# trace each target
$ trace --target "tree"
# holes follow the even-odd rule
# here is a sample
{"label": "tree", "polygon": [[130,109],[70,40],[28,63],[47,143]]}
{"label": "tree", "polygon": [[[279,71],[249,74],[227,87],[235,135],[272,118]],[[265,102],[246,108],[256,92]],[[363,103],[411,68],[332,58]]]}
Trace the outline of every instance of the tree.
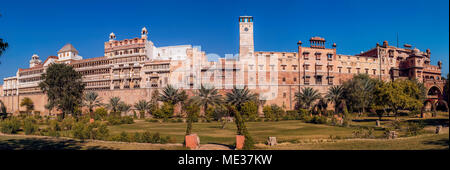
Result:
{"label": "tree", "polygon": [[187,106],[188,96],[185,90],[182,90],[179,94],[178,102],[180,103],[182,110],[181,108],[180,114],[183,115],[184,111]]}
{"label": "tree", "polygon": [[101,102],[102,100],[101,96],[100,98],[97,92],[90,91],[90,92],[85,93],[83,102],[83,106],[88,108],[90,116],[90,118],[94,119],[94,114],[93,116],[94,109],[95,107],[99,107],[103,105]]}
{"label": "tree", "polygon": [[196,115],[198,115],[199,111],[200,111],[200,109],[198,105],[194,103],[189,104],[191,105],[186,106],[187,120],[187,122],[186,135],[190,135],[192,130],[192,124]]}
{"label": "tree", "polygon": [[254,101],[257,99],[257,95],[248,90],[247,86],[243,87],[245,88],[239,89],[235,87],[232,90],[232,91],[226,94],[227,97],[226,102],[232,105],[236,106],[237,110],[240,111],[243,104],[249,101]]}
{"label": "tree", "polygon": [[335,114],[338,114],[338,108],[339,106],[342,102],[344,95],[344,90],[343,86],[339,86],[341,85],[337,86],[333,86],[329,88],[327,93],[325,97],[334,104],[334,110]]}
{"label": "tree", "polygon": [[[4,51],[8,48],[9,44],[1,38],[0,39],[0,57],[2,55]],[[1,13],[0,16],[1,18]],[[0,63],[1,65],[1,61]]]}
{"label": "tree", "polygon": [[383,84],[382,86],[378,87],[377,94],[379,98],[385,101],[385,104],[389,106],[393,111],[396,117],[398,116],[398,110],[403,109],[420,110],[423,106],[424,93],[422,88],[416,82],[409,80],[396,80],[393,82],[388,82]]}
{"label": "tree", "polygon": [[66,114],[70,114],[74,115],[76,108],[81,105],[82,101],[83,93],[85,86],[82,82],[82,75],[74,70],[72,66],[69,66],[65,64],[59,64],[55,63],[50,65],[42,76],[41,79],[43,80],[39,85],[43,92],[47,94],[48,100],[51,106],[55,107],[62,111],[61,117],[63,120]]}
{"label": "tree", "polygon": [[374,79],[372,79],[366,74],[359,74],[355,76],[350,80],[344,83],[345,92],[346,100],[353,106],[357,106],[356,108],[360,110],[360,115],[365,112],[366,107],[370,104],[373,98],[373,92],[375,83]]}
{"label": "tree", "polygon": [[314,108],[316,108],[318,114],[324,114],[326,111],[327,106],[328,108],[328,101],[324,98],[320,97],[318,102],[314,105]]}
{"label": "tree", "polygon": [[450,74],[447,74],[446,82],[444,88],[443,97],[444,95],[444,99],[448,104],[449,102],[449,95],[450,79]]}
{"label": "tree", "polygon": [[156,89],[152,91],[151,95],[149,110],[149,114],[154,115],[154,114],[157,110],[159,108],[158,101],[160,94],[158,90]]}
{"label": "tree", "polygon": [[180,95],[179,91],[172,86],[171,85],[167,85],[163,90],[162,94],[160,94],[159,99],[159,101],[165,102],[169,103],[173,105],[177,104],[180,100]]}
{"label": "tree", "polygon": [[146,118],[145,117],[145,111],[149,109],[150,107],[150,103],[145,100],[139,100],[138,102],[134,104],[135,110],[136,108],[139,112],[141,120],[142,119]]}
{"label": "tree", "polygon": [[241,108],[242,110],[242,115],[245,120],[255,120],[257,118],[258,106],[254,101],[249,101],[245,103],[244,103]]}
{"label": "tree", "polygon": [[305,108],[309,110],[311,109],[311,106],[313,102],[320,98],[320,95],[318,91],[310,87],[304,87],[306,88],[302,88],[301,92],[297,92],[295,95],[295,96],[297,103],[303,103],[305,104]]}
{"label": "tree", "polygon": [[30,114],[31,112],[34,108],[34,104],[33,101],[28,97],[26,97],[22,99],[20,105],[21,107],[25,107],[26,109],[27,114]]}
{"label": "tree", "polygon": [[2,120],[6,118],[7,116],[7,110],[5,105],[4,105],[3,101],[0,100],[0,119],[2,119]]}
{"label": "tree", "polygon": [[120,97],[112,97],[109,99],[109,103],[107,104],[107,108],[111,110],[112,112],[116,113],[119,109]]}
{"label": "tree", "polygon": [[237,129],[237,135],[243,135],[245,138],[244,145],[243,149],[244,149],[248,150],[253,148],[254,146],[254,142],[247,129],[245,125],[245,122],[240,113],[234,106],[228,106],[228,109],[235,118],[235,121]]}
{"label": "tree", "polygon": [[125,113],[125,114],[129,112],[131,108],[131,105],[124,103],[126,102],[120,101],[118,105],[118,109],[119,113],[118,116],[121,116],[121,113]]}
{"label": "tree", "polygon": [[209,88],[207,88],[202,84],[200,89],[196,92],[196,96],[195,96],[192,98],[193,102],[197,104],[198,105],[203,106],[203,110],[205,114],[209,106],[213,106],[218,105],[222,103],[222,98],[220,94],[219,95],[218,90],[213,87]]}

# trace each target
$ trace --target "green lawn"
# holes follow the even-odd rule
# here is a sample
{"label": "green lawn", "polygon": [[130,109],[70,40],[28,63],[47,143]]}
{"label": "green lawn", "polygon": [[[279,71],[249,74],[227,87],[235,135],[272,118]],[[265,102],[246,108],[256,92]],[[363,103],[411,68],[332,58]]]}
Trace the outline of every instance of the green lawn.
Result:
{"label": "green lawn", "polygon": [[[412,150],[429,149],[449,149],[449,140],[448,127],[439,135],[434,135],[435,126],[445,124],[448,126],[448,117],[429,118],[427,119],[400,117],[402,121],[418,121],[423,122],[426,126],[423,134],[415,137],[403,137],[394,140],[378,139],[353,139],[353,131],[359,127],[368,127],[376,129],[374,133],[375,137],[380,138],[384,131],[382,127],[388,125],[395,119],[391,117],[383,118],[381,127],[375,127],[377,117],[362,117],[355,118],[350,127],[342,127],[326,125],[306,123],[296,120],[272,122],[245,122],[250,133],[257,143],[257,149],[278,149],[323,150],[367,150],[372,149],[377,150],[414,149]],[[111,149],[142,150],[151,149],[155,150],[164,149],[184,149],[181,143],[183,142],[186,128],[186,123],[170,123],[148,122],[141,120],[135,120],[135,124],[128,124],[112,126],[108,126],[111,135],[116,135],[124,131],[129,133],[149,131],[153,133],[159,132],[161,136],[175,136],[177,144],[151,144],[127,143],[107,141],[83,141],[67,138],[56,138],[35,136],[15,135],[0,135],[0,149],[33,149],[37,150],[42,149]],[[233,145],[235,141],[236,127],[235,123],[228,123],[224,129],[221,128],[221,123],[217,122],[205,123],[194,123],[192,132],[198,134],[200,138],[201,144],[218,144]],[[263,144],[269,136],[275,136],[280,144],[275,147],[269,147]],[[404,132],[400,132],[400,136],[404,136]],[[335,139],[330,139],[331,135]]]}
{"label": "green lawn", "polygon": [[[315,139],[325,139],[330,137],[330,135],[344,137],[351,137],[353,129],[349,128],[332,126],[306,123],[296,120],[290,121],[268,122],[247,122],[246,125],[250,133],[256,142],[265,142],[269,136],[275,136],[280,141]],[[178,142],[183,142],[186,128],[186,123],[163,123],[147,122],[138,120],[133,124],[128,124],[109,127],[111,134],[118,134],[123,131],[131,133],[138,132],[143,132],[147,130],[153,133],[158,132],[163,136],[175,136]],[[235,123],[228,123],[224,129],[221,128],[221,124],[217,122],[212,122],[210,123],[194,123],[193,126],[192,132],[198,134],[202,144],[211,143],[218,143],[232,145],[235,141],[236,127]]]}
{"label": "green lawn", "polygon": [[257,145],[258,149],[285,150],[449,150],[449,133],[444,134],[435,135],[433,134],[429,134],[392,140],[382,139],[359,139],[343,140],[339,140],[335,142],[316,142],[296,144],[286,143],[271,147],[264,145]]}

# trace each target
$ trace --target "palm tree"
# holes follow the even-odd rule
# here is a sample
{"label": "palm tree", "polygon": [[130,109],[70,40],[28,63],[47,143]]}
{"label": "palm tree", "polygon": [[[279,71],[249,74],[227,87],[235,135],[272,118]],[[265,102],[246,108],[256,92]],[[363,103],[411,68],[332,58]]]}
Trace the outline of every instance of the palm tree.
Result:
{"label": "palm tree", "polygon": [[327,93],[325,97],[334,104],[335,112],[335,114],[338,114],[338,109],[339,105],[344,98],[344,90],[343,86],[331,86],[333,87],[329,88]]}
{"label": "palm tree", "polygon": [[171,85],[167,85],[164,89],[162,93],[161,95],[160,93],[159,100],[161,101],[169,103],[173,105],[177,104],[180,100],[179,100],[180,98],[178,89],[176,89],[172,86]]}
{"label": "palm tree", "polygon": [[131,108],[131,105],[124,103],[126,102],[120,101],[118,105],[118,111],[120,112],[118,116],[122,115],[121,114],[121,113],[125,113],[125,114],[129,112]]}
{"label": "palm tree", "polygon": [[94,113],[93,108],[96,107],[102,106],[103,104],[101,103],[102,99],[103,98],[99,97],[98,93],[90,91],[91,92],[87,92],[84,96],[84,99],[82,105],[83,106],[88,107],[90,116],[92,118],[94,118],[93,111]]}
{"label": "palm tree", "polygon": [[119,110],[118,107],[119,109],[120,99],[121,101],[120,97],[111,97],[109,101],[109,105],[108,103],[107,108],[112,110],[115,113]]}
{"label": "palm tree", "polygon": [[211,106],[217,105],[222,103],[222,97],[218,92],[218,90],[213,87],[209,88],[205,88],[202,83],[201,87],[193,98],[192,97],[193,102],[203,107],[204,114],[206,114],[206,112],[208,108],[211,104]]}
{"label": "palm tree", "polygon": [[321,114],[323,114],[326,110],[327,106],[328,108],[328,103],[326,99],[321,97],[320,98],[317,104],[315,104],[314,108],[316,108],[318,113]]}
{"label": "palm tree", "polygon": [[26,97],[22,99],[20,105],[21,107],[25,106],[26,108],[27,115],[28,114],[29,114],[32,112],[30,111],[34,109],[34,104],[32,100],[30,98]]}
{"label": "palm tree", "polygon": [[236,88],[236,85],[232,90],[232,91],[226,94],[227,97],[226,102],[237,107],[238,111],[241,111],[241,106],[245,103],[251,101],[256,101],[257,97],[257,95],[248,90],[247,86],[243,86],[245,87],[241,89]]}
{"label": "palm tree", "polygon": [[[1,38],[0,39],[0,57],[6,49],[7,47],[8,49],[9,44],[6,42]],[[1,13],[0,16],[1,18]],[[0,63],[1,65],[1,61]]]}
{"label": "palm tree", "polygon": [[299,103],[304,103],[306,107],[306,109],[310,109],[311,108],[311,104],[316,100],[320,98],[320,95],[318,91],[310,87],[304,87],[306,88],[302,88],[301,92],[299,92],[296,94],[295,95],[296,101]]}
{"label": "palm tree", "polygon": [[140,116],[140,118],[145,118],[145,111],[148,109],[150,109],[150,104],[151,106],[150,102],[148,102],[145,100],[139,100],[138,102],[134,104],[135,110],[136,108],[139,112]]}

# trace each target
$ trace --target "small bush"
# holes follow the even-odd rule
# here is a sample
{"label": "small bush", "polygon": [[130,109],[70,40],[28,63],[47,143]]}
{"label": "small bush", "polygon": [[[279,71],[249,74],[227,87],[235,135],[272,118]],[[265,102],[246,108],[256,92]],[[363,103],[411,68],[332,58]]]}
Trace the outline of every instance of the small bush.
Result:
{"label": "small bush", "polygon": [[64,119],[61,123],[61,129],[64,130],[71,130],[74,124],[75,124],[75,120],[71,117],[68,117]]}
{"label": "small bush", "polygon": [[152,137],[150,132],[148,131],[144,131],[146,132],[142,133],[141,138],[141,142],[146,143],[151,143],[152,141]]}
{"label": "small bush", "polygon": [[49,123],[49,128],[54,131],[60,131],[61,129],[60,123],[56,120],[50,120]]}
{"label": "small bush", "polygon": [[106,140],[109,136],[109,131],[106,125],[105,124],[95,123],[87,123],[79,122],[75,124],[74,125],[71,131],[74,138],[83,139],[91,139]]}
{"label": "small bush", "polygon": [[109,125],[114,125],[129,124],[133,124],[134,122],[133,118],[130,116],[125,116],[121,117],[115,116],[109,116],[107,119]]}
{"label": "small bush", "polygon": [[406,127],[406,135],[409,136],[414,136],[419,135],[422,131],[424,127],[424,125],[420,123],[410,122],[409,122]]}
{"label": "small bush", "polygon": [[34,133],[38,131],[38,126],[36,125],[36,121],[32,118],[26,118],[24,121],[23,129],[26,135],[34,134]]}
{"label": "small bush", "polygon": [[108,114],[108,113],[107,109],[106,109],[102,107],[95,109],[94,114],[94,119],[97,120],[105,120]]}
{"label": "small bush", "polygon": [[151,136],[151,142],[149,143],[159,143],[161,138],[159,133],[158,132],[154,134]]}
{"label": "small bush", "polygon": [[8,118],[10,119],[6,119],[1,122],[0,123],[1,132],[4,133],[9,134],[13,134],[17,133],[20,128],[21,124],[19,120],[15,118]]}
{"label": "small bush", "polygon": [[322,116],[315,115],[309,118],[304,119],[305,122],[307,123],[322,124],[326,124],[328,122],[326,117]]}

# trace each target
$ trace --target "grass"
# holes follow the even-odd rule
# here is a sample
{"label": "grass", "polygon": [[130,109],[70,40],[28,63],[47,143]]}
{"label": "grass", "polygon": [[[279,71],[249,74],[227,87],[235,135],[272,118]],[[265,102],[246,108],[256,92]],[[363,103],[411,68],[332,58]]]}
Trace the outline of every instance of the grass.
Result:
{"label": "grass", "polygon": [[339,140],[335,142],[316,142],[298,144],[286,143],[271,147],[264,145],[257,145],[258,149],[285,150],[449,150],[449,133],[436,135],[432,134],[429,134],[392,140],[382,139],[359,139],[343,140]]}
{"label": "grass", "polygon": [[[265,142],[269,136],[274,136],[283,141],[309,139],[322,139],[329,138],[331,135],[345,137],[351,137],[353,129],[351,128],[314,124],[306,123],[296,120],[292,120],[290,121],[266,122],[247,122],[246,125],[250,133],[256,142]],[[163,136],[167,136],[167,135],[176,137],[178,143],[184,142],[186,123],[163,123],[147,122],[138,120],[133,124],[127,124],[109,127],[111,134],[118,134],[123,131],[131,133],[138,132],[143,132],[147,130],[153,133],[158,132]],[[224,129],[221,128],[221,124],[217,122],[212,122],[210,123],[194,123],[193,126],[192,132],[199,135],[201,144],[214,143],[218,143],[231,145],[235,142],[236,128],[235,123],[228,123]]]}
{"label": "grass", "polygon": [[[379,117],[361,117],[355,118],[350,127],[342,127],[318,124],[305,123],[299,120],[295,120],[272,122],[246,122],[247,128],[257,144],[257,149],[275,149],[340,150],[382,150],[411,149],[415,150],[426,149],[448,149],[449,145],[448,128],[441,135],[434,135],[435,126],[444,124],[448,127],[449,117],[444,114],[438,114],[441,116],[426,119],[418,118],[399,117],[400,120],[405,121],[421,122],[426,125],[423,135],[392,140],[380,139],[353,139],[353,131],[359,127],[376,129],[374,133],[375,137],[381,137],[384,131],[383,127],[389,126],[390,122],[394,121],[395,117],[384,117],[381,123],[382,127],[376,127],[376,121]],[[46,149],[80,149],[84,150],[97,149],[154,150],[164,149],[168,150],[177,149],[184,149],[181,143],[183,142],[186,128],[186,123],[170,123],[148,122],[141,120],[135,120],[135,124],[127,124],[112,126],[108,126],[111,135],[115,135],[125,132],[129,133],[149,131],[153,133],[159,132],[161,136],[172,136],[176,138],[176,144],[151,144],[127,143],[107,141],[95,141],[89,140],[83,141],[67,138],[57,138],[36,136],[14,135],[0,135],[0,150],[5,149],[31,149],[35,150]],[[200,138],[201,144],[214,144],[233,145],[235,141],[236,127],[235,123],[228,123],[223,130],[220,122],[203,123],[193,123],[192,132],[198,134]],[[275,136],[280,144],[274,147],[269,147],[264,144],[269,136]],[[399,136],[404,136],[404,132],[400,132]]]}

